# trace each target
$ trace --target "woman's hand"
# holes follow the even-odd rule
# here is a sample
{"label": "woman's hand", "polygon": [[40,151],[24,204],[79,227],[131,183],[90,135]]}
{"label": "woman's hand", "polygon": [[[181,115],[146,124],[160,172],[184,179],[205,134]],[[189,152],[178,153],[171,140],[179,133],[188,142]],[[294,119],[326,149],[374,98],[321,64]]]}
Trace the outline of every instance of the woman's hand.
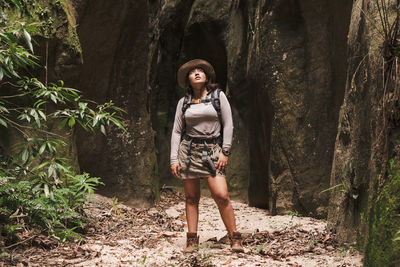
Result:
{"label": "woman's hand", "polygon": [[171,164],[170,166],[171,170],[171,174],[172,173],[174,177],[179,178],[180,178],[180,168],[179,163],[174,163],[176,164]]}
{"label": "woman's hand", "polygon": [[226,156],[221,152],[220,152],[218,160],[216,164],[216,166],[218,170],[218,172],[224,172],[226,167],[228,163],[228,156]]}

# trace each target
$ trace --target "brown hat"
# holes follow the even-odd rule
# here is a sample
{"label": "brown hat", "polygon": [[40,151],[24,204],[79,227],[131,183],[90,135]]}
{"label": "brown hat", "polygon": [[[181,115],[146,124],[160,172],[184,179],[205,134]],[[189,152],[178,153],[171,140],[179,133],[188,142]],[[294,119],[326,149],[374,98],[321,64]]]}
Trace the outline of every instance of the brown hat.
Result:
{"label": "brown hat", "polygon": [[177,78],[178,84],[181,88],[185,88],[186,86],[186,79],[188,75],[189,72],[193,69],[197,67],[202,68],[209,78],[211,82],[215,82],[216,78],[215,72],[214,69],[210,63],[204,60],[200,59],[194,59],[187,62],[180,67],[177,73]]}

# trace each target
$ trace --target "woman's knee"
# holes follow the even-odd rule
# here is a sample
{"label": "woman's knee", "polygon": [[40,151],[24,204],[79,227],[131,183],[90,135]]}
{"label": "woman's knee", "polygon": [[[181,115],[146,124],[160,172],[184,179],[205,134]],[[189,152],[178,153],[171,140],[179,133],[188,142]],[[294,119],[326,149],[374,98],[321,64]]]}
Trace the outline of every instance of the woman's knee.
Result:
{"label": "woman's knee", "polygon": [[214,201],[216,202],[218,206],[220,206],[224,207],[229,205],[230,201],[229,195],[226,193],[222,193],[218,194],[214,194],[213,197]]}
{"label": "woman's knee", "polygon": [[191,205],[196,205],[196,207],[199,203],[200,197],[200,195],[187,195],[185,196],[186,202],[186,204]]}

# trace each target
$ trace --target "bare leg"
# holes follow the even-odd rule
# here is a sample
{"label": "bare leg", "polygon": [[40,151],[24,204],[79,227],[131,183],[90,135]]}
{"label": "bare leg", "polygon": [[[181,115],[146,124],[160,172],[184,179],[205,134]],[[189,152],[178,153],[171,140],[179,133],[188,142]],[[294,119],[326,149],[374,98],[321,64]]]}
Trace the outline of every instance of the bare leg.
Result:
{"label": "bare leg", "polygon": [[207,178],[207,181],[211,194],[219,209],[220,214],[227,230],[229,235],[232,235],[233,232],[236,232],[236,225],[233,208],[232,207],[229,196],[225,177],[221,176],[217,176],[215,177],[211,177]]}
{"label": "bare leg", "polygon": [[187,180],[183,180],[186,202],[186,216],[188,227],[188,232],[197,233],[198,221],[198,211],[200,196],[200,180],[198,179],[185,179]]}

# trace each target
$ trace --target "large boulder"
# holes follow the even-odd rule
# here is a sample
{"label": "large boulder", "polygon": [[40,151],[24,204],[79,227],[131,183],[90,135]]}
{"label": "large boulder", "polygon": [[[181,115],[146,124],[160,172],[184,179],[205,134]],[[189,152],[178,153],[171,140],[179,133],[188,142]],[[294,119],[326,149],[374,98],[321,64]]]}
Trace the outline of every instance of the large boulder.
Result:
{"label": "large boulder", "polygon": [[127,113],[124,117],[125,132],[110,126],[107,130],[107,137],[100,134],[89,135],[79,130],[77,137],[78,156],[80,167],[92,175],[101,177],[105,185],[100,192],[115,197],[128,204],[139,206],[148,205],[154,202],[158,197],[158,180],[157,163],[155,151],[154,136],[150,120],[150,103],[148,85],[148,69],[149,39],[148,35],[149,21],[148,1],[128,1],[124,0],[112,1],[74,1],[77,14],[77,30],[82,48],[83,65],[81,66],[79,80],[75,86],[84,92],[85,96],[98,102],[103,102],[111,100],[124,109]]}
{"label": "large boulder", "polygon": [[[366,252],[364,266],[396,266],[400,261],[400,243],[393,240],[396,233],[400,228],[400,219],[398,215],[400,208],[400,152],[399,139],[400,116],[399,112],[400,86],[398,79],[400,73],[397,66],[399,55],[398,50],[398,29],[392,27],[399,18],[396,3],[389,1],[380,2],[370,0],[364,1],[359,0],[354,1],[348,39],[348,55],[349,61],[344,102],[340,111],[338,131],[336,139],[331,179],[331,193],[328,217],[328,226],[337,233],[340,242],[352,243],[356,242]],[[386,35],[390,28],[394,29],[391,35]],[[383,17],[385,22],[381,23]]]}

